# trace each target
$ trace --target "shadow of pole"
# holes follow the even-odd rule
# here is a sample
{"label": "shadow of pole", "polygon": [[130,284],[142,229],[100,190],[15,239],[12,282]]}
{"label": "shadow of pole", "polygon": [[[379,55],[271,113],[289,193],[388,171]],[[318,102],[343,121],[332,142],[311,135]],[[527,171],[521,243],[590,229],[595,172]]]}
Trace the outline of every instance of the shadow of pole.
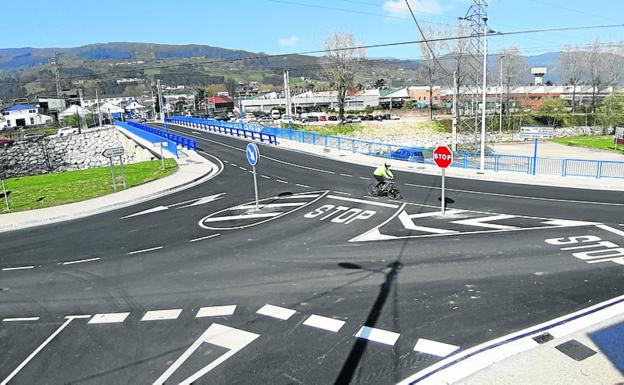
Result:
{"label": "shadow of pole", "polygon": [[[386,275],[386,279],[382,284],[378,295],[365,321],[364,326],[374,327],[379,319],[382,310],[387,300],[391,290],[393,282],[395,281],[402,265],[398,260],[389,265],[392,269]],[[368,344],[368,340],[360,338],[358,338],[355,343],[340,372],[334,383],[336,385],[345,385],[350,383],[357,369]]]}

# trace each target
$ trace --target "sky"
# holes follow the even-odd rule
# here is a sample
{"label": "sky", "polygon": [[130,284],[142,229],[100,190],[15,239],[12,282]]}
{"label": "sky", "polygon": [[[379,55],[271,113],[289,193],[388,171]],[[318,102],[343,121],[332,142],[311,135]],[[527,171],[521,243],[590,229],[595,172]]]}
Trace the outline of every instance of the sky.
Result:
{"label": "sky", "polygon": [[[420,36],[403,0],[135,0],[76,1],[64,0],[30,0],[27,7],[22,2],[6,2],[3,6],[3,32],[0,36],[0,48],[35,47],[73,47],[87,44],[125,41],[170,44],[201,44],[273,54],[313,51],[322,49],[324,39],[336,30],[353,32],[357,41],[366,44],[378,44],[418,40]],[[487,8],[490,26],[493,30],[502,32],[574,26],[586,26],[623,23],[624,0],[489,0]],[[570,32],[556,32],[494,37],[490,38],[490,52],[495,53],[505,47],[517,46],[523,54],[530,55],[561,50],[565,44],[584,45],[598,38],[604,43],[624,41],[624,27]],[[419,22],[426,29],[430,27],[439,30],[449,25],[456,26],[458,16],[464,16],[472,0],[410,0]],[[368,57],[420,58],[420,51],[417,45],[367,49]]]}

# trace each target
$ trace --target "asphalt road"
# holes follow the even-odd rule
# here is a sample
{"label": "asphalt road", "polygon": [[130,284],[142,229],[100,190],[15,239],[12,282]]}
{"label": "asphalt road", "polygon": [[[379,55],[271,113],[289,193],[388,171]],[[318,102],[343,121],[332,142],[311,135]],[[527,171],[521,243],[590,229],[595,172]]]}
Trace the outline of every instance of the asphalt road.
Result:
{"label": "asphalt road", "polygon": [[405,201],[364,197],[372,169],[261,144],[257,170],[261,210],[254,211],[253,176],[244,156],[245,141],[176,127],[177,131],[195,136],[206,156],[224,168],[216,178],[188,190],[138,205],[74,221],[0,234],[0,384],[393,384],[453,353],[623,294],[623,261],[615,258],[619,248],[624,246],[621,193],[520,185],[447,178],[448,216],[439,217],[439,178],[419,174],[396,172]]}

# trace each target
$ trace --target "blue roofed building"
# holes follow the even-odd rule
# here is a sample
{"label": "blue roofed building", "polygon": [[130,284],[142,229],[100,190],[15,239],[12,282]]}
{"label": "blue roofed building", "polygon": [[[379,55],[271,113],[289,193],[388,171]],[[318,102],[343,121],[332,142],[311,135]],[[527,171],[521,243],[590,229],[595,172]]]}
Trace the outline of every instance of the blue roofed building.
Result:
{"label": "blue roofed building", "polygon": [[39,113],[39,107],[35,105],[23,104],[18,104],[2,109],[2,120],[0,120],[0,129],[26,127],[44,125],[52,123],[52,117]]}

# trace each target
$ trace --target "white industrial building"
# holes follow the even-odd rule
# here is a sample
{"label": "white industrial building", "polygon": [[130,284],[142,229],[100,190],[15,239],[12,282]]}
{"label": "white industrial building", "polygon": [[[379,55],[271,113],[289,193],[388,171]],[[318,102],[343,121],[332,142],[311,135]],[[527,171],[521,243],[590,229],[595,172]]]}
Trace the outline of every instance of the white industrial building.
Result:
{"label": "white industrial building", "polygon": [[48,124],[52,123],[52,117],[45,115],[39,113],[39,108],[34,105],[24,105],[18,104],[2,110],[2,121],[0,121],[0,128],[2,129],[12,127],[24,127]]}

